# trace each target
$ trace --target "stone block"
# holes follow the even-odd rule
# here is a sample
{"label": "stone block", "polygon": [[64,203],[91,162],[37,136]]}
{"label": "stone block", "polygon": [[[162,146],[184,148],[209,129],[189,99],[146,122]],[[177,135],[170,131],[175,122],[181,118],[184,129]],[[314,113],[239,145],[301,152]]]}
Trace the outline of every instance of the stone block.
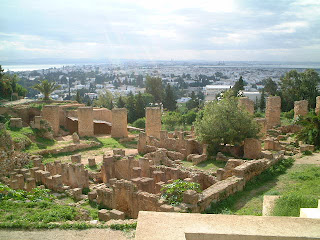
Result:
{"label": "stone block", "polygon": [[98,217],[100,221],[104,221],[106,222],[110,220],[111,218],[110,219],[110,214],[108,210],[104,209],[102,209],[98,211]]}
{"label": "stone block", "polygon": [[24,127],[22,125],[22,119],[20,118],[11,118],[10,121],[10,127],[15,128],[20,128]]}
{"label": "stone block", "polygon": [[125,213],[121,211],[114,209],[113,209],[109,211],[110,217],[111,219],[120,220],[124,220],[125,218]]}
{"label": "stone block", "polygon": [[60,125],[60,115],[59,117],[60,107],[57,105],[44,105],[42,109],[42,118],[46,120],[50,125],[52,128],[54,134],[56,137],[59,133]]}
{"label": "stone block", "polygon": [[96,191],[92,191],[88,193],[88,197],[89,201],[92,201],[96,199],[97,197],[97,192]]}
{"label": "stone block", "polygon": [[75,131],[72,135],[72,137],[73,143],[78,144],[80,143],[80,139],[77,133]]}
{"label": "stone block", "polygon": [[128,137],[127,124],[127,109],[123,108],[116,108],[112,109],[112,122],[111,137],[116,138],[126,138]]}
{"label": "stone block", "polygon": [[34,178],[27,178],[26,181],[26,191],[30,192],[33,188],[36,188],[36,182]]}
{"label": "stone block", "polygon": [[89,157],[88,162],[89,167],[93,167],[96,166],[95,158],[90,158]]}
{"label": "stone block", "polygon": [[254,102],[247,97],[240,97],[239,100],[239,107],[245,110],[252,115],[254,114]]}
{"label": "stone block", "polygon": [[79,154],[75,154],[77,155],[72,155],[71,158],[71,162],[74,163],[81,163],[81,155]]}
{"label": "stone block", "polygon": [[280,119],[281,109],[281,98],[278,96],[271,96],[267,98],[266,107],[266,121],[267,129],[273,128],[274,126],[282,124],[281,123]]}
{"label": "stone block", "polygon": [[244,142],[244,158],[253,159],[259,159],[261,156],[261,141],[257,139],[251,138],[246,138]]}
{"label": "stone block", "polygon": [[125,150],[123,149],[113,149],[113,155],[118,155],[122,157],[126,156],[125,155]]}
{"label": "stone block", "polygon": [[152,136],[158,139],[160,139],[161,123],[161,109],[157,107],[147,107],[146,110],[146,133],[147,137]]}
{"label": "stone block", "polygon": [[193,204],[191,205],[197,204],[197,203],[199,199],[199,195],[196,191],[192,190],[188,190],[183,193],[183,202],[189,204]]}
{"label": "stone block", "polygon": [[93,112],[93,108],[91,107],[80,107],[77,109],[78,121],[78,132],[80,137],[87,136],[94,136],[94,131]]}
{"label": "stone block", "polygon": [[299,101],[295,101],[294,104],[294,119],[296,119],[300,116],[306,116],[308,113],[308,101],[306,100],[303,100]]}

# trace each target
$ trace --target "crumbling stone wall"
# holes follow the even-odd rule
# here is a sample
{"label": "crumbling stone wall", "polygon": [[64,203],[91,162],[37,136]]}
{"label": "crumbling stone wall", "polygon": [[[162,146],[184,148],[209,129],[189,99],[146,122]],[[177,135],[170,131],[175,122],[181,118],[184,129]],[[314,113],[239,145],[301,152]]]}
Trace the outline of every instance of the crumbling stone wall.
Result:
{"label": "crumbling stone wall", "polygon": [[259,159],[261,156],[261,141],[257,139],[251,138],[246,138],[244,142],[244,158],[253,159]]}
{"label": "crumbling stone wall", "polygon": [[124,138],[128,137],[127,124],[127,109],[125,108],[116,108],[112,109],[112,123],[111,136],[117,138]]}
{"label": "crumbling stone wall", "polygon": [[94,120],[99,120],[109,122],[111,123],[112,121],[112,111],[106,108],[94,108],[93,111],[93,116]]}
{"label": "crumbling stone wall", "polygon": [[266,113],[267,130],[268,129],[273,128],[274,126],[282,124],[281,123],[280,119],[281,109],[281,98],[278,96],[272,96],[267,98],[266,109],[265,113]]}
{"label": "crumbling stone wall", "polygon": [[308,114],[308,101],[306,100],[302,100],[300,101],[295,101],[294,104],[294,117],[295,119],[299,117],[297,116],[304,116]]}
{"label": "crumbling stone wall", "polygon": [[94,136],[94,132],[93,113],[93,108],[91,107],[81,107],[77,109],[78,119],[78,132],[80,137],[85,136]]}
{"label": "crumbling stone wall", "polygon": [[72,111],[75,112],[75,116],[73,117],[77,117],[77,112],[78,111],[74,110],[80,107],[85,107],[85,104],[74,103],[70,103],[72,104],[59,105],[60,109],[60,117],[59,115],[60,121],[60,126],[67,127],[67,117],[71,115],[68,114],[68,112]]}
{"label": "crumbling stone wall", "polygon": [[56,136],[59,134],[60,124],[60,117],[59,113],[60,109],[59,106],[55,105],[46,105],[44,106],[43,107],[42,112],[41,114],[43,118],[44,119],[48,121],[52,128],[54,136]]}
{"label": "crumbling stone wall", "polygon": [[147,107],[146,110],[146,135],[148,136],[152,136],[158,139],[160,139],[161,123],[161,109],[156,107]]}
{"label": "crumbling stone wall", "polygon": [[239,107],[245,110],[252,115],[254,114],[254,102],[247,97],[240,97],[239,100]]}

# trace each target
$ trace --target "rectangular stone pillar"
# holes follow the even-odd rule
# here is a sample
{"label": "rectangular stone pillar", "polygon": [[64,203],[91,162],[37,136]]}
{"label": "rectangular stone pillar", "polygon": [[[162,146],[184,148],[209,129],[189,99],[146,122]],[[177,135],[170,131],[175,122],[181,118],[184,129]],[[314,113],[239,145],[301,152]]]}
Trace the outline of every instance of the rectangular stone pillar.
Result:
{"label": "rectangular stone pillar", "polygon": [[315,110],[316,114],[319,114],[320,112],[320,96],[317,96],[316,99],[316,109]]}
{"label": "rectangular stone pillar", "polygon": [[251,138],[246,138],[244,142],[244,158],[253,159],[259,159],[261,156],[261,141],[257,139]]}
{"label": "rectangular stone pillar", "polygon": [[139,134],[138,145],[138,152],[142,154],[144,154],[146,149],[146,135],[145,133],[141,133]]}
{"label": "rectangular stone pillar", "polygon": [[273,128],[274,126],[282,124],[281,123],[280,119],[281,109],[281,98],[278,96],[272,96],[267,98],[266,109],[266,113],[267,129]]}
{"label": "rectangular stone pillar", "polygon": [[112,122],[111,137],[116,138],[124,138],[128,137],[127,124],[127,109],[125,108],[116,108],[112,109]]}
{"label": "rectangular stone pillar", "polygon": [[298,118],[298,116],[304,116],[308,114],[308,100],[302,100],[300,101],[295,101],[294,104],[294,119]]}
{"label": "rectangular stone pillar", "polygon": [[146,110],[146,133],[147,137],[152,136],[158,138],[156,139],[160,139],[161,123],[161,109],[157,107],[147,107]]}
{"label": "rectangular stone pillar", "polygon": [[10,127],[15,128],[20,128],[24,127],[22,125],[22,119],[20,118],[10,118]]}
{"label": "rectangular stone pillar", "polygon": [[245,110],[252,115],[254,114],[254,102],[247,97],[240,97],[239,100],[239,104],[238,102],[239,107]]}
{"label": "rectangular stone pillar", "polygon": [[41,124],[42,116],[35,116],[34,119],[34,128],[39,129],[41,128]]}
{"label": "rectangular stone pillar", "polygon": [[59,112],[60,110],[59,106],[55,105],[44,105],[42,109],[42,115],[43,119],[47,120],[51,126],[54,134],[56,136],[58,135],[60,126]]}
{"label": "rectangular stone pillar", "polygon": [[26,191],[30,192],[32,189],[36,187],[36,182],[34,178],[27,178],[26,181]]}
{"label": "rectangular stone pillar", "polygon": [[78,133],[80,137],[87,136],[94,136],[94,132],[93,113],[93,108],[91,107],[81,107],[77,109],[78,121]]}

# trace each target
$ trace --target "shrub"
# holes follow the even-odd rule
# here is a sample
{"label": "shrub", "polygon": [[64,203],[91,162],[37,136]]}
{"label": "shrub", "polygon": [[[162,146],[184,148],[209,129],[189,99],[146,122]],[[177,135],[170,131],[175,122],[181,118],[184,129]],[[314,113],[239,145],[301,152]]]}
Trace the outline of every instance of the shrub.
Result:
{"label": "shrub", "polygon": [[320,147],[320,115],[316,115],[313,111],[307,115],[307,116],[299,118],[297,122],[299,125],[303,126],[302,130],[301,131],[297,133],[297,138],[305,143],[314,145],[317,149]]}
{"label": "shrub", "polygon": [[235,144],[233,145],[241,144],[245,138],[255,138],[259,135],[260,127],[258,124],[248,112],[242,110],[238,107],[238,103],[237,98],[234,97],[225,98],[220,101],[215,101],[208,103],[205,107],[202,118],[198,117],[195,123],[195,128],[198,140],[208,144],[212,144],[216,149],[222,144]]}
{"label": "shrub", "polygon": [[145,127],[145,118],[141,118],[137,119],[136,121],[134,121],[132,125],[137,128],[141,128],[144,129]]}
{"label": "shrub", "polygon": [[288,119],[293,119],[294,117],[294,109],[291,110],[287,112],[283,112],[283,116]]}
{"label": "shrub", "polygon": [[201,192],[200,184],[192,182],[187,182],[179,179],[174,181],[172,182],[174,183],[167,184],[160,190],[163,192],[162,197],[166,199],[171,205],[176,205],[182,202],[183,200],[183,193],[188,190],[194,190],[198,192]]}
{"label": "shrub", "polygon": [[196,120],[197,114],[195,111],[191,110],[189,111],[185,114],[182,115],[182,117],[184,124],[190,125]]}
{"label": "shrub", "polygon": [[180,113],[176,112],[167,112],[162,118],[162,122],[167,126],[168,130],[174,130],[176,126],[180,125],[182,122],[182,115]]}

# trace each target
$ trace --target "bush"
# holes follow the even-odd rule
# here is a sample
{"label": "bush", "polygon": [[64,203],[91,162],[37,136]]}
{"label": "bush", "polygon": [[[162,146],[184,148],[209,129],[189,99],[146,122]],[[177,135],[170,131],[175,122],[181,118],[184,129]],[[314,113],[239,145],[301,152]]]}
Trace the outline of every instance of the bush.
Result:
{"label": "bush", "polygon": [[182,115],[180,113],[176,112],[167,112],[162,118],[162,122],[165,124],[169,131],[170,130],[174,130],[176,126],[182,124]]}
{"label": "bush", "polygon": [[141,118],[137,119],[136,121],[134,121],[132,125],[137,128],[141,128],[144,129],[145,127],[145,118]]}
{"label": "bush", "polygon": [[176,205],[182,202],[183,200],[183,193],[188,190],[194,190],[198,192],[201,192],[200,184],[192,182],[188,182],[178,179],[179,180],[175,180],[173,183],[167,184],[160,190],[163,192],[162,197],[166,199],[171,205]]}
{"label": "bush", "polygon": [[220,101],[214,101],[207,104],[204,109],[202,118],[198,117],[195,123],[195,128],[198,140],[208,144],[212,144],[216,149],[222,144],[232,144],[234,145],[241,144],[245,138],[257,138],[260,130],[260,126],[258,124],[248,112],[242,110],[238,107],[238,103],[237,98],[234,97],[225,98]]}
{"label": "bush", "polygon": [[293,119],[294,117],[294,109],[291,110],[287,112],[283,112],[283,117],[289,119]]}
{"label": "bush", "polygon": [[183,123],[189,125],[190,125],[196,120],[197,114],[195,111],[191,110],[189,111],[185,114],[182,115]]}
{"label": "bush", "polygon": [[316,115],[313,111],[306,116],[298,119],[297,124],[301,125],[303,127],[301,131],[297,133],[297,138],[305,143],[314,145],[317,150],[320,146],[320,115]]}

